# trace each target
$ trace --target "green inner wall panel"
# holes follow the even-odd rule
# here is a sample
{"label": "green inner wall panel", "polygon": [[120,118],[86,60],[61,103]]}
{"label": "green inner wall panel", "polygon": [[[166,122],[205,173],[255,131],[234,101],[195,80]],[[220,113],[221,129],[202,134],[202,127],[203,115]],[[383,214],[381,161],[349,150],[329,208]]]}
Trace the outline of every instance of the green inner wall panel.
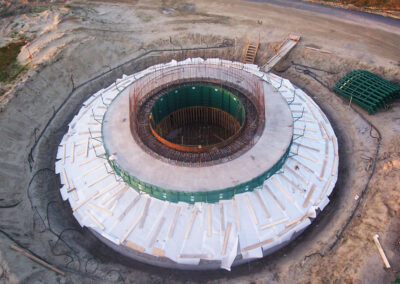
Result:
{"label": "green inner wall panel", "polygon": [[197,106],[204,106],[216,108],[231,114],[242,126],[245,120],[245,108],[238,98],[230,92],[220,87],[209,85],[190,85],[177,88],[170,91],[161,96],[154,104],[151,110],[152,117],[154,117],[151,121],[153,129],[165,117],[171,113],[183,108]]}

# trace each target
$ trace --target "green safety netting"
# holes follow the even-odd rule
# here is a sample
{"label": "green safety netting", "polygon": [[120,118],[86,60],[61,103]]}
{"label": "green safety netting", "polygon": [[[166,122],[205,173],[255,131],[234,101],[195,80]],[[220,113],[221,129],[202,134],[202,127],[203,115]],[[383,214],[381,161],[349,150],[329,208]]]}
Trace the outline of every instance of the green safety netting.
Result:
{"label": "green safety netting", "polygon": [[120,176],[130,187],[141,193],[146,193],[155,198],[172,202],[183,202],[190,203],[201,202],[214,203],[220,200],[225,200],[232,199],[234,195],[248,191],[252,191],[263,184],[265,180],[266,180],[274,174],[280,169],[281,169],[289,154],[292,143],[292,140],[286,151],[280,159],[269,169],[260,175],[249,181],[239,184],[235,186],[213,191],[208,191],[188,192],[172,190],[163,188],[141,181],[124,170],[113,160],[108,159],[109,155],[106,149],[106,153],[107,159],[110,165],[114,170],[116,174]]}
{"label": "green safety netting", "polygon": [[371,114],[374,114],[379,108],[384,107],[393,100],[400,97],[400,86],[390,82],[370,72],[363,70],[356,70],[349,73],[340,80],[333,89],[334,92],[350,100],[366,110]]}

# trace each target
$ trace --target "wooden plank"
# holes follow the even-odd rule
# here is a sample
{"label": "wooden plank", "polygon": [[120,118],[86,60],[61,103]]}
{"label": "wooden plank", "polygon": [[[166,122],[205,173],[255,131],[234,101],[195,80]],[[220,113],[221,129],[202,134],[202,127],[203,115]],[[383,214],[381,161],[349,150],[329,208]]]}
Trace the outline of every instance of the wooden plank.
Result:
{"label": "wooden plank", "polygon": [[323,130],[322,125],[321,127],[321,122],[318,122],[319,129],[322,137],[325,138],[326,135],[324,131]]}
{"label": "wooden plank", "polygon": [[65,168],[63,168],[62,171],[62,173],[65,185],[66,185],[67,190],[71,189],[70,188],[69,180],[68,180],[65,170]]}
{"label": "wooden plank", "polygon": [[259,200],[260,205],[262,208],[267,218],[270,218],[271,217],[269,211],[268,212],[267,208],[264,203],[258,191],[256,190],[253,191],[253,192],[257,198],[258,202]]}
{"label": "wooden plank", "polygon": [[148,247],[152,247],[165,221],[165,217],[162,217],[159,222],[157,226],[155,231],[154,232],[152,237],[149,242]]}
{"label": "wooden plank", "polygon": [[112,216],[113,214],[112,212],[95,204],[91,203],[89,203],[88,206],[91,207],[91,208],[103,213],[109,216]]}
{"label": "wooden plank", "polygon": [[285,234],[292,230],[292,227],[287,227],[283,230],[278,234],[277,233],[277,237],[281,237]]}
{"label": "wooden plank", "polygon": [[321,180],[323,180],[323,177],[324,175],[327,162],[327,160],[325,159],[322,166],[321,172],[319,178]]}
{"label": "wooden plank", "polygon": [[318,119],[314,111],[308,102],[306,104],[308,108],[311,112],[313,117],[314,117],[314,119],[318,121]]}
{"label": "wooden plank", "polygon": [[389,262],[386,256],[380,243],[378,239],[379,236],[376,233],[373,237],[374,242],[383,261],[386,269],[390,269],[391,267]]}
{"label": "wooden plank", "polygon": [[103,231],[104,230],[104,226],[91,214],[88,210],[86,210],[84,211],[87,216],[91,219],[93,223],[95,223],[97,227]]}
{"label": "wooden plank", "polygon": [[[296,121],[311,123],[317,123],[313,120],[303,119],[299,119]],[[296,96],[299,97],[300,99],[300,96]]]}
{"label": "wooden plank", "polygon": [[[291,110],[292,113],[309,113],[305,110]],[[289,97],[285,97],[288,98],[289,100]]]}
{"label": "wooden plank", "polygon": [[271,223],[264,225],[260,227],[260,230],[264,230],[279,224],[286,222],[290,220],[289,217],[287,217],[282,219],[281,219]]}
{"label": "wooden plank", "polygon": [[[301,101],[306,102],[306,101],[301,95],[297,94],[297,99],[298,97]],[[313,120],[312,122],[314,122]]]}
{"label": "wooden plank", "polygon": [[100,157],[95,156],[93,157],[81,162],[80,164],[79,162],[79,166],[82,166],[87,164],[99,158]]}
{"label": "wooden plank", "polygon": [[292,157],[289,158],[291,159],[301,166],[309,172],[313,174],[316,174],[315,171],[310,168],[301,162],[296,159]]}
{"label": "wooden plank", "polygon": [[212,255],[208,254],[179,254],[178,258],[184,258],[188,259],[186,258],[202,259],[208,259],[212,257]]}
{"label": "wooden plank", "polygon": [[325,144],[325,158],[328,158],[329,150],[329,140],[326,139]]}
{"label": "wooden plank", "polygon": [[332,52],[330,51],[319,49],[311,47],[306,46],[305,48],[308,49],[319,52],[328,54],[332,54]]}
{"label": "wooden plank", "polygon": [[159,257],[164,257],[165,255],[165,251],[158,248],[153,248],[152,251],[152,255]]}
{"label": "wooden plank", "polygon": [[74,163],[75,155],[75,144],[76,143],[72,142],[71,147],[71,163]]}
{"label": "wooden plank", "polygon": [[211,204],[207,204],[207,236],[210,237],[211,237],[212,233],[211,218]]}
{"label": "wooden plank", "polygon": [[299,218],[294,220],[290,222],[285,225],[287,227],[292,227],[297,225],[309,217],[314,213],[312,212],[308,212],[308,213]]}
{"label": "wooden plank", "polygon": [[85,157],[88,157],[89,147],[89,142],[90,138],[88,137],[86,141],[85,152]]}
{"label": "wooden plank", "polygon": [[[307,128],[295,127],[294,128],[294,129],[299,130],[305,130],[306,132],[309,131],[307,132],[317,133],[318,131],[319,130],[312,129],[305,127]],[[293,105],[293,104],[294,103],[290,104]],[[295,144],[294,142],[293,144]]]}
{"label": "wooden plank", "polygon": [[108,162],[103,162],[90,169],[84,172],[81,177],[84,177],[93,172],[99,168],[100,168],[106,164]]}
{"label": "wooden plank", "polygon": [[314,184],[313,184],[310,190],[307,195],[305,200],[303,204],[303,208],[306,208],[313,193],[315,189],[316,185]]}
{"label": "wooden plank", "polygon": [[149,198],[151,197],[147,198],[145,206],[143,212],[142,217],[140,221],[139,228],[143,228],[146,218],[147,218],[149,206],[150,206],[151,198]]}
{"label": "wooden plank", "polygon": [[249,199],[248,195],[244,195],[245,202],[246,202],[252,218],[254,224],[257,225],[258,225],[258,221],[256,215],[252,206]]}
{"label": "wooden plank", "polygon": [[322,200],[324,198],[328,188],[331,182],[332,178],[333,177],[330,177],[325,185],[323,190],[318,201],[317,201],[315,205],[317,206]]}
{"label": "wooden plank", "polygon": [[327,139],[332,139],[332,137],[330,136],[326,126],[325,123],[321,122],[321,124],[325,132],[327,137],[329,138]]}
{"label": "wooden plank", "polygon": [[336,141],[335,137],[332,137],[333,146],[334,150],[334,159],[331,175],[333,176],[335,173],[337,167],[338,157],[337,141]]}
{"label": "wooden plank", "polygon": [[281,204],[277,197],[275,196],[267,185],[264,185],[264,187],[268,193],[269,193],[276,203],[280,208],[283,211],[285,211],[285,207]]}
{"label": "wooden plank", "polygon": [[221,254],[224,255],[225,255],[226,251],[227,245],[229,238],[231,228],[231,224],[232,223],[228,222],[227,227],[225,231],[224,240]]}
{"label": "wooden plank", "polygon": [[40,259],[29,253],[18,247],[14,245],[10,245],[10,248],[24,255],[24,256],[29,258],[39,264],[45,267],[50,269],[55,272],[61,275],[65,275],[65,273],[54,266]]}
{"label": "wooden plank", "polygon": [[290,151],[290,153],[294,154],[308,160],[313,162],[316,163],[318,162],[315,158],[311,157],[308,156],[299,152],[295,153],[297,152]]}
{"label": "wooden plank", "polygon": [[[89,152],[92,148],[93,149],[103,146],[103,144],[99,143],[101,144],[94,145],[92,144],[89,148]],[[80,156],[85,154],[85,150],[83,148],[83,151],[77,153],[77,156]]]}
{"label": "wooden plank", "polygon": [[294,201],[293,197],[289,195],[289,194],[273,176],[271,179],[272,183],[276,186],[289,201],[293,203]]}
{"label": "wooden plank", "polygon": [[280,177],[282,178],[295,188],[297,190],[302,193],[306,192],[305,191],[305,190],[302,189],[297,186],[293,181],[288,178],[283,174],[281,174]]}
{"label": "wooden plank", "polygon": [[311,147],[300,143],[294,142],[293,143],[293,144],[298,146],[301,147],[317,152],[320,152],[320,150],[316,148]]}
{"label": "wooden plank", "polygon": [[124,244],[128,247],[136,251],[143,252],[146,250],[142,247],[128,240],[128,241]]}
{"label": "wooden plank", "polygon": [[100,193],[97,191],[93,193],[88,197],[80,203],[73,208],[72,210],[75,211],[81,207],[89,201],[97,196]]}
{"label": "wooden plank", "polygon": [[223,205],[220,201],[219,203],[220,215],[220,222],[221,228],[221,232],[224,232],[225,230],[224,216]]}
{"label": "wooden plank", "polygon": [[175,228],[179,215],[181,208],[182,207],[177,206],[174,217],[173,221],[170,228],[168,237],[170,238],[174,237],[173,236]]}
{"label": "wooden plank", "polygon": [[258,248],[264,245],[272,242],[273,240],[273,238],[272,238],[265,240],[252,245],[246,247],[242,249],[242,252],[244,252]]}
{"label": "wooden plank", "polygon": [[237,232],[240,232],[240,223],[239,216],[238,212],[237,203],[235,199],[236,198],[232,199],[232,202],[234,211],[235,223]]}
{"label": "wooden plank", "polygon": [[96,199],[100,197],[106,193],[110,191],[121,184],[120,182],[114,182],[114,183],[108,186],[101,191],[100,191],[98,196],[94,199]]}
{"label": "wooden plank", "polygon": [[65,165],[66,151],[66,146],[64,143],[62,146],[62,165]]}
{"label": "wooden plank", "polygon": [[118,193],[114,198],[107,206],[108,209],[110,209],[114,206],[123,195],[126,191],[128,187],[129,186],[124,186]]}
{"label": "wooden plank", "polygon": [[91,187],[99,182],[103,180],[109,176],[111,176],[111,174],[107,173],[105,174],[92,182],[87,186],[90,187]]}
{"label": "wooden plank", "polygon": [[78,135],[82,135],[93,134],[98,134],[102,132],[99,130],[93,131],[95,130],[91,131],[78,132]]}
{"label": "wooden plank", "polygon": [[121,214],[118,218],[118,221],[122,221],[122,220],[134,206],[140,199],[141,197],[140,193],[126,208]]}
{"label": "wooden plank", "polygon": [[[134,223],[132,224],[121,238],[120,241],[120,243],[124,243],[124,242],[132,231],[133,231],[136,226],[139,222],[142,216],[138,216]],[[144,252],[144,249],[143,250]]]}
{"label": "wooden plank", "polygon": [[301,180],[304,184],[308,185],[309,183],[309,181],[304,178],[297,173],[292,169],[287,166],[287,164],[284,164],[284,168],[297,178]]}
{"label": "wooden plank", "polygon": [[86,139],[82,139],[84,140],[80,140],[79,142],[75,143],[75,146],[78,146],[86,144]]}
{"label": "wooden plank", "polygon": [[70,188],[67,189],[67,191],[68,193],[76,191],[76,189],[72,181],[72,179],[70,179],[69,182]]}
{"label": "wooden plank", "polygon": [[197,207],[194,207],[190,221],[185,234],[184,239],[186,240],[189,236],[194,222],[198,211]]}
{"label": "wooden plank", "polygon": [[72,187],[72,193],[75,201],[78,201],[79,199],[78,195],[76,191],[76,189],[74,185],[72,180],[70,180],[70,184]]}

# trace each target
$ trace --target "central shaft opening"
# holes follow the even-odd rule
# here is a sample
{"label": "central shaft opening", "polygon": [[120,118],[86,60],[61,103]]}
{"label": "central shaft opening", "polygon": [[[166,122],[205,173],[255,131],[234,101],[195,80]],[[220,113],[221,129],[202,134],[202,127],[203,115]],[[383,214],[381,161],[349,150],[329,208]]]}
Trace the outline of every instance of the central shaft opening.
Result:
{"label": "central shaft opening", "polygon": [[223,147],[232,141],[240,132],[245,120],[245,109],[242,103],[234,94],[223,88],[211,85],[197,85],[182,86],[169,91],[161,96],[153,105],[149,116],[151,132],[163,144],[180,151],[189,152],[204,152],[216,147]]}

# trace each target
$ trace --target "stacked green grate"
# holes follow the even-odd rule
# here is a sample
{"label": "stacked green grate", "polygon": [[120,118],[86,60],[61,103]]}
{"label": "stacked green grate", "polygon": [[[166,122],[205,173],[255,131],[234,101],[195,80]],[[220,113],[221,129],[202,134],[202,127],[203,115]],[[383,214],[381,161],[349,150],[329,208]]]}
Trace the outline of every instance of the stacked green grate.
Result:
{"label": "stacked green grate", "polygon": [[379,108],[385,107],[393,100],[400,97],[400,86],[390,82],[370,72],[363,70],[356,70],[349,73],[340,80],[333,89],[334,92],[348,99],[366,110],[371,114],[376,113]]}

